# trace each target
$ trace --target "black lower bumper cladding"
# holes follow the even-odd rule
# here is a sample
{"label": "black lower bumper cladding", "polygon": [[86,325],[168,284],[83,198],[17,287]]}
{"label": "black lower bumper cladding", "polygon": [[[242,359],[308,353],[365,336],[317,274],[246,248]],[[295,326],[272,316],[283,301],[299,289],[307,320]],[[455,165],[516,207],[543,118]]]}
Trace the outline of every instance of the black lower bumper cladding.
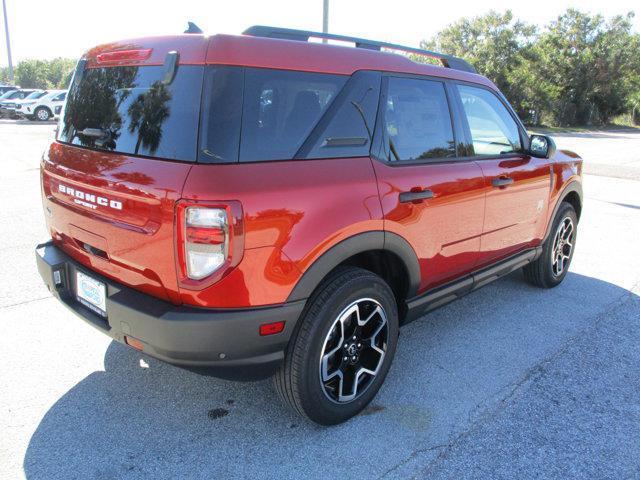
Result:
{"label": "black lower bumper cladding", "polygon": [[[264,378],[272,374],[283,360],[285,349],[304,306],[304,300],[265,307],[242,309],[210,309],[175,305],[117,283],[79,264],[51,242],[36,246],[36,255],[38,270],[43,280],[53,295],[79,317],[118,342],[125,343],[125,336],[138,340],[142,343],[144,353],[169,363],[210,375],[239,380],[251,380]],[[81,303],[76,296],[76,275],[78,271],[104,283],[106,287],[106,318]],[[274,335],[260,336],[259,331],[260,324],[285,321],[284,331]]]}

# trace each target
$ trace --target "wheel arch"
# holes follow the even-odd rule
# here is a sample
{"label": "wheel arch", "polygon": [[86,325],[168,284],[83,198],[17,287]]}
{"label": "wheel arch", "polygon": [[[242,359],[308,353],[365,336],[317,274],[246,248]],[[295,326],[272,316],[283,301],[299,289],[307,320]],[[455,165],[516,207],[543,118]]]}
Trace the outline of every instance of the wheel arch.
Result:
{"label": "wheel arch", "polygon": [[404,316],[404,300],[416,296],[420,283],[420,268],[417,256],[410,244],[402,237],[394,233],[381,231],[372,231],[355,235],[344,240],[335,245],[322,254],[304,273],[288,297],[287,302],[307,299],[326,277],[337,268],[344,265],[359,266],[379,275],[389,283],[396,296],[398,303],[400,318]]}
{"label": "wheel arch", "polygon": [[566,201],[572,205],[579,220],[581,215],[583,202],[583,195],[581,182],[577,180],[573,180],[566,185],[558,196],[558,200],[555,205],[553,211],[548,220],[544,240],[546,240],[550,233],[551,228],[556,215],[562,203]]}

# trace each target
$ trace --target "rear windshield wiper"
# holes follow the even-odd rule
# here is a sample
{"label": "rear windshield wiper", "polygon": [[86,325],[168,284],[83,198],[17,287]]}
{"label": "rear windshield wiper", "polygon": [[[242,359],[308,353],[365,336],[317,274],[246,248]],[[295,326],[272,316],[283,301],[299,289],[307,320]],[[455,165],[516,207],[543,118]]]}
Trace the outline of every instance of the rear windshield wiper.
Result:
{"label": "rear windshield wiper", "polygon": [[109,132],[105,130],[98,128],[86,128],[81,131],[76,132],[80,135],[88,137],[97,138],[103,138],[109,136]]}

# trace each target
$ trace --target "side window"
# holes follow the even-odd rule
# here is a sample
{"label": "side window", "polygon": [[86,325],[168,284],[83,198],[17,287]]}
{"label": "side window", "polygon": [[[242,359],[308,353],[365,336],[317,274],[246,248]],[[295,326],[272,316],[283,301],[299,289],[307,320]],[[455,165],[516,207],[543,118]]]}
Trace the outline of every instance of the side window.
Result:
{"label": "side window", "polygon": [[237,162],[240,139],[242,108],[242,99],[244,75],[244,69],[240,67],[211,66],[206,69],[201,109],[199,161],[204,163]]}
{"label": "side window", "polygon": [[311,132],[345,83],[348,77],[335,75],[290,71],[247,68],[245,72],[244,95],[242,114],[242,130],[240,146],[240,161],[261,161],[291,159]]}
{"label": "side window", "polygon": [[417,160],[436,158],[455,157],[455,139],[444,84],[438,81],[407,78],[389,77],[386,102],[384,108],[384,122],[385,154],[388,160],[394,161]]}
{"label": "side window", "polygon": [[321,121],[299,153],[302,158],[339,158],[363,156],[369,156],[371,143],[374,130],[379,99],[381,75],[377,72],[361,71],[354,74]]}
{"label": "side window", "polygon": [[468,123],[475,155],[498,155],[521,151],[521,143],[518,126],[501,101],[491,92],[485,89],[466,85],[458,84],[457,88],[459,92],[466,117]]}
{"label": "side window", "polygon": [[66,97],[66,92],[64,92],[60,94],[53,98],[53,101],[64,101]]}

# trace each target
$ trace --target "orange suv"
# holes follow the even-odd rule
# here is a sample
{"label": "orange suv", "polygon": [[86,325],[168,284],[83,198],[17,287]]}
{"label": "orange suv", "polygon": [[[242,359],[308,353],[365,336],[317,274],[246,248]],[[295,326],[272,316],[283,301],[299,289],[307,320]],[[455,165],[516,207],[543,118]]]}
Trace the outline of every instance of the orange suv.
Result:
{"label": "orange suv", "polygon": [[[321,425],[340,423],[360,412],[377,393],[392,363],[400,325],[524,266],[525,278],[539,287],[555,287],[565,278],[574,250],[582,202],[580,157],[571,152],[557,151],[550,137],[529,135],[497,87],[460,58],[368,40],[280,28],[252,27],[239,36],[190,34],[113,42],[89,50],[78,64],[55,138],[41,161],[43,207],[51,241],[36,247],[39,272],[52,293],[77,315],[117,341],[175,365],[228,378],[254,379],[272,375],[284,402]],[[443,66],[419,64],[397,51],[437,58]],[[311,37],[351,42],[356,48],[310,42]]]}

